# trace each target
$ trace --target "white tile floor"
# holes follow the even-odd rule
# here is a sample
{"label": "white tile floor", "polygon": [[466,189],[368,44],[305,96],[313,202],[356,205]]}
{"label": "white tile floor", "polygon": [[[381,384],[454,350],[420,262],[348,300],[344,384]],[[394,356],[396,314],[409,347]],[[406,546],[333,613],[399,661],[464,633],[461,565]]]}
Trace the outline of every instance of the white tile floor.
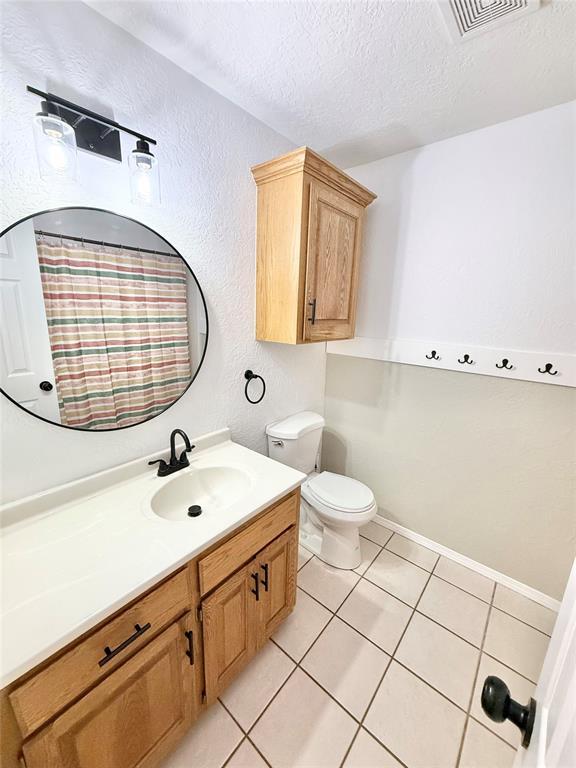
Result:
{"label": "white tile floor", "polygon": [[520,595],[372,522],[363,531],[363,564],[352,573],[327,566],[301,549],[297,608],[262,651],[215,705],[206,712],[162,768],[403,768],[510,768],[520,736],[514,725],[492,723],[480,709],[480,691],[486,675],[495,674],[506,681],[516,699],[525,703],[533,692],[556,615]]}

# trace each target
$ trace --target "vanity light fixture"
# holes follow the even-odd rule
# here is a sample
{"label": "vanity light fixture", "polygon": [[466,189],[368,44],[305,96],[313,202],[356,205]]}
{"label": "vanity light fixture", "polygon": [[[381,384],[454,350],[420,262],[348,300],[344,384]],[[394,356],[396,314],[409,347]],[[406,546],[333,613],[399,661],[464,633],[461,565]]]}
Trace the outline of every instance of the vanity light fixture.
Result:
{"label": "vanity light fixture", "polygon": [[160,203],[158,160],[150,151],[150,145],[156,145],[156,141],[113,120],[58,96],[27,86],[27,90],[42,99],[42,110],[34,118],[34,134],[41,178],[47,179],[76,179],[76,148],[111,159],[122,162],[120,133],[125,133],[137,138],[136,148],[129,156],[130,184],[133,202],[141,204]]}
{"label": "vanity light fixture", "polygon": [[130,182],[132,201],[137,204],[156,204],[160,202],[160,191],[157,159],[150,151],[149,143],[143,139],[137,139],[136,148],[131,153],[129,158]]}
{"label": "vanity light fixture", "polygon": [[50,101],[44,100],[41,106],[41,111],[34,116],[34,138],[40,174],[42,178],[48,180],[58,178],[62,179],[75,180],[77,172],[77,149],[75,132],[71,125],[59,114],[57,105]]}

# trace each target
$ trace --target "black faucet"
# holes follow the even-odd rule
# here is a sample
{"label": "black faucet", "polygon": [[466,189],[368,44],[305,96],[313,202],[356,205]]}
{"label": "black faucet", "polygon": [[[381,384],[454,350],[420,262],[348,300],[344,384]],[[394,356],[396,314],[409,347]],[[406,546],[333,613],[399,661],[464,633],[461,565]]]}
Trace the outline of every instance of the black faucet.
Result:
{"label": "black faucet", "polygon": [[[172,431],[170,438],[170,458],[168,464],[164,459],[160,459],[148,462],[150,466],[157,463],[159,464],[157,475],[161,477],[169,475],[184,468],[189,466],[189,460],[187,454],[195,448],[195,445],[191,445],[188,437],[184,431],[180,429],[176,429]],[[183,439],[185,444],[185,449],[177,458],[175,443],[176,435],[180,435]]]}

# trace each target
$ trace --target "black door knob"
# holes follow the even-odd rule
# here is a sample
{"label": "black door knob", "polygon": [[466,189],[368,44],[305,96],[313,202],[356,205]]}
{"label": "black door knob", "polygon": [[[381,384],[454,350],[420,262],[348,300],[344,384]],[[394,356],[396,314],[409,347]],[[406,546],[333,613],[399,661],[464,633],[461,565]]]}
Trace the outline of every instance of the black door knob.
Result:
{"label": "black door knob", "polygon": [[510,691],[504,681],[495,676],[489,676],[485,680],[481,696],[481,704],[484,711],[489,718],[495,722],[501,723],[508,719],[517,726],[523,735],[522,746],[528,747],[533,729],[536,709],[536,702],[532,697],[528,704],[524,706],[513,700],[510,695]]}
{"label": "black door knob", "polygon": [[42,381],[39,385],[39,387],[42,391],[49,392],[53,390],[53,385],[51,382],[47,381]]}

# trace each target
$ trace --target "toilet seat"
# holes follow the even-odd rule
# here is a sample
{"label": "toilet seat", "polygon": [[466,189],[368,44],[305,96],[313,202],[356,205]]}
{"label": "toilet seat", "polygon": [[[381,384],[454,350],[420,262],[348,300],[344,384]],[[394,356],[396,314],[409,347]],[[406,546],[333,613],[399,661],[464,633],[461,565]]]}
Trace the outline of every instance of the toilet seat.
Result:
{"label": "toilet seat", "polygon": [[359,515],[366,512],[371,512],[376,504],[372,491],[361,482],[345,476],[330,472],[324,471],[308,480],[302,487],[302,493],[307,500],[315,506],[319,506],[337,518],[349,515]]}

